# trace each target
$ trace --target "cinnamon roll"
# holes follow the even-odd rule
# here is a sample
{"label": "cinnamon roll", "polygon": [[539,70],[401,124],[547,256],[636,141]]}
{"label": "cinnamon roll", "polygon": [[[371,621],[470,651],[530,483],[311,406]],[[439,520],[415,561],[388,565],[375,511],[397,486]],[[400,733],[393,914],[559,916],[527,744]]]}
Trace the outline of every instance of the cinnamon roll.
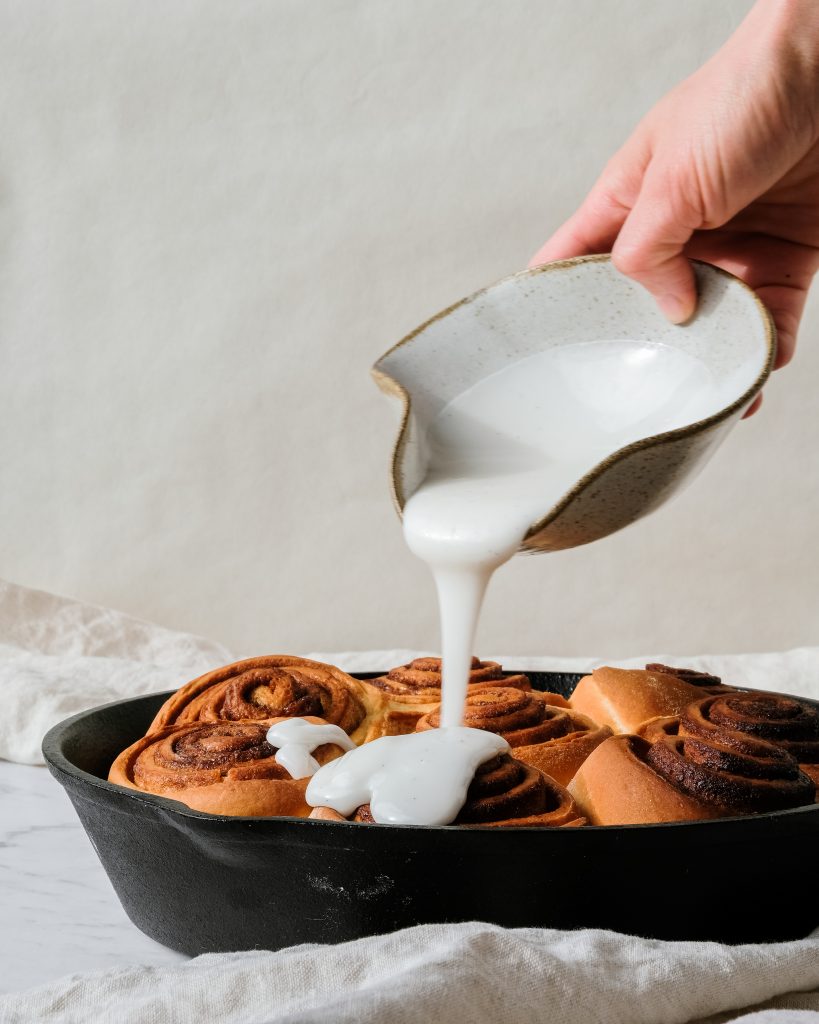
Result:
{"label": "cinnamon roll", "polygon": [[[176,800],[194,809],[220,815],[263,816],[308,816],[310,809],[304,798],[308,779],[295,780],[276,760],[276,748],[267,743],[266,734],[273,721],[213,722],[194,722],[161,728],[142,738],[120,754],[111,767],[108,778],[112,783]],[[320,765],[342,755],[342,749],[332,743],[317,747],[313,755]],[[320,725],[320,718],[307,718]]]}
{"label": "cinnamon roll", "polygon": [[725,692],[733,692],[737,689],[723,684],[721,678],[712,674],[687,668],[673,667],[658,663],[650,663],[645,666],[646,671],[675,676],[685,682],[698,687],[703,694],[713,694]]}
{"label": "cinnamon roll", "polygon": [[791,696],[769,692],[739,692],[730,694],[713,696],[691,704],[680,714],[679,735],[702,737],[708,739],[736,735],[768,741],[781,747],[795,758],[801,770],[819,785],[819,707]]}
{"label": "cinnamon roll", "polygon": [[706,739],[694,736],[669,735],[658,731],[654,743],[638,736],[620,735],[606,740],[585,761],[568,787],[582,812],[593,825],[647,823],[714,818],[786,809],[814,802],[816,785],[800,770],[796,759],[779,746],[735,733],[726,738],[722,733]]}
{"label": "cinnamon roll", "polygon": [[350,676],[333,666],[296,657],[279,655],[253,658],[221,667],[186,684],[165,702],[149,728],[149,734],[170,725],[192,722],[239,721],[265,720],[275,717],[296,717],[315,716],[340,727],[358,744],[382,734],[381,718],[386,708],[386,701],[380,691]]}
{"label": "cinnamon roll", "polygon": [[[441,658],[421,657],[401,666],[393,668],[386,675],[369,681],[384,694],[388,701],[385,730],[386,734],[397,735],[413,732],[419,719],[436,708],[441,703]],[[505,675],[500,665],[494,662],[485,662],[473,657],[469,680],[469,693],[487,687],[506,687],[527,691],[532,690],[530,681],[525,674]],[[556,694],[549,694],[551,702],[566,707],[568,702]]]}
{"label": "cinnamon roll", "polygon": [[[552,827],[579,826],[585,823],[568,791],[536,769],[519,761],[504,752],[479,766],[467,792],[466,801],[452,824],[457,825],[479,825],[529,827]],[[335,821],[350,821],[375,824],[368,803],[360,807],[347,819],[329,807],[316,807],[309,817]]]}
{"label": "cinnamon roll", "polygon": [[[592,750],[612,734],[610,728],[598,726],[582,713],[550,705],[546,697],[538,692],[487,686],[468,693],[462,725],[499,734],[511,745],[515,758],[550,776],[561,785],[566,785]],[[440,727],[440,706],[420,718],[416,727],[417,731]]]}
{"label": "cinnamon roll", "polygon": [[585,714],[600,724],[609,726],[616,733],[634,733],[644,723],[653,718],[678,715],[689,704],[700,699],[714,687],[722,689],[718,677],[657,665],[650,665],[644,670],[620,669],[609,667],[600,667],[579,681],[569,701],[572,708]]}

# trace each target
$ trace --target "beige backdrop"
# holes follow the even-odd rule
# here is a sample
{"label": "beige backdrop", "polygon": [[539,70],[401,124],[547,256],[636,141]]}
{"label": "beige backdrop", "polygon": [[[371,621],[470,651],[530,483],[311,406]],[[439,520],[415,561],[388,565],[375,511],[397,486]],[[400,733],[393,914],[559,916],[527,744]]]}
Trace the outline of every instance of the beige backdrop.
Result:
{"label": "beige backdrop", "polygon": [[[142,0],[3,1],[0,5],[0,478],[1,576],[79,597],[222,640],[238,652],[437,645],[436,611],[427,571],[405,551],[386,487],[394,414],[368,378],[368,366],[384,349],[440,307],[520,267],[581,198],[605,160],[651,103],[714,50],[748,9],[746,0],[411,0],[291,0],[146,3]],[[700,479],[675,504],[618,536],[574,552],[518,560],[500,572],[487,604],[479,649],[618,657],[639,650],[750,650],[819,642],[817,615],[819,476],[816,472],[819,309],[814,301],[806,316],[797,363],[772,380],[762,414],[737,429]]]}

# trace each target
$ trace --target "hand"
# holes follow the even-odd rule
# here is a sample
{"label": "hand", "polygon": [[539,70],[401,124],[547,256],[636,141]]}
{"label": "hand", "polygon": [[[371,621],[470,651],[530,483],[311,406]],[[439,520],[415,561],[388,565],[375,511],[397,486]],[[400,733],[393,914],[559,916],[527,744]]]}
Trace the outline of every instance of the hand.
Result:
{"label": "hand", "polygon": [[778,333],[777,368],[786,364],[793,355],[797,330],[812,277],[819,266],[819,4],[814,0],[760,0],[732,37],[713,58],[654,107],[611,161],[577,212],[540,249],[529,266],[572,256],[611,251],[617,269],[646,286],[670,320],[684,323],[697,307],[694,278],[687,256],[701,259],[730,271],[754,289],[772,313]]}

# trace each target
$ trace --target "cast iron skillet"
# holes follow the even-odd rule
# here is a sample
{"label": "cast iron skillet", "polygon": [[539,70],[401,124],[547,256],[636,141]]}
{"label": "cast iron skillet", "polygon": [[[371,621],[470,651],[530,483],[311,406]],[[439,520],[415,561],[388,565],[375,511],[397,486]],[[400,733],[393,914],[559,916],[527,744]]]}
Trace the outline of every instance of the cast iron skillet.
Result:
{"label": "cast iron skillet", "polygon": [[[162,944],[189,954],[256,948],[275,949],[303,942],[335,943],[427,922],[489,921],[505,926],[600,927],[654,938],[760,942],[802,937],[819,924],[819,893],[815,867],[819,850],[819,805],[738,818],[668,824],[548,829],[370,826],[291,818],[222,817],[194,811],[175,801],[115,786],[105,780],[114,756],[142,735],[169,692],[111,703],[77,715],[52,728],[42,747],[50,771],[64,786],[128,916],[139,929]],[[527,672],[535,688],[570,694],[580,675]]]}

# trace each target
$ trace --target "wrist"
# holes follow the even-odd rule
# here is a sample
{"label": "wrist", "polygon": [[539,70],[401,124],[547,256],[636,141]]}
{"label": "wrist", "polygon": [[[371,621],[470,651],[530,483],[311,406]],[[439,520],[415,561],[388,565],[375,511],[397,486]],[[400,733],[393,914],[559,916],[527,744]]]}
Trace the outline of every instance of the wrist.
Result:
{"label": "wrist", "polygon": [[721,52],[735,71],[743,91],[750,99],[756,116],[767,117],[771,125],[777,118],[787,129],[787,139],[794,148],[803,152],[819,142],[819,0],[758,0]]}

